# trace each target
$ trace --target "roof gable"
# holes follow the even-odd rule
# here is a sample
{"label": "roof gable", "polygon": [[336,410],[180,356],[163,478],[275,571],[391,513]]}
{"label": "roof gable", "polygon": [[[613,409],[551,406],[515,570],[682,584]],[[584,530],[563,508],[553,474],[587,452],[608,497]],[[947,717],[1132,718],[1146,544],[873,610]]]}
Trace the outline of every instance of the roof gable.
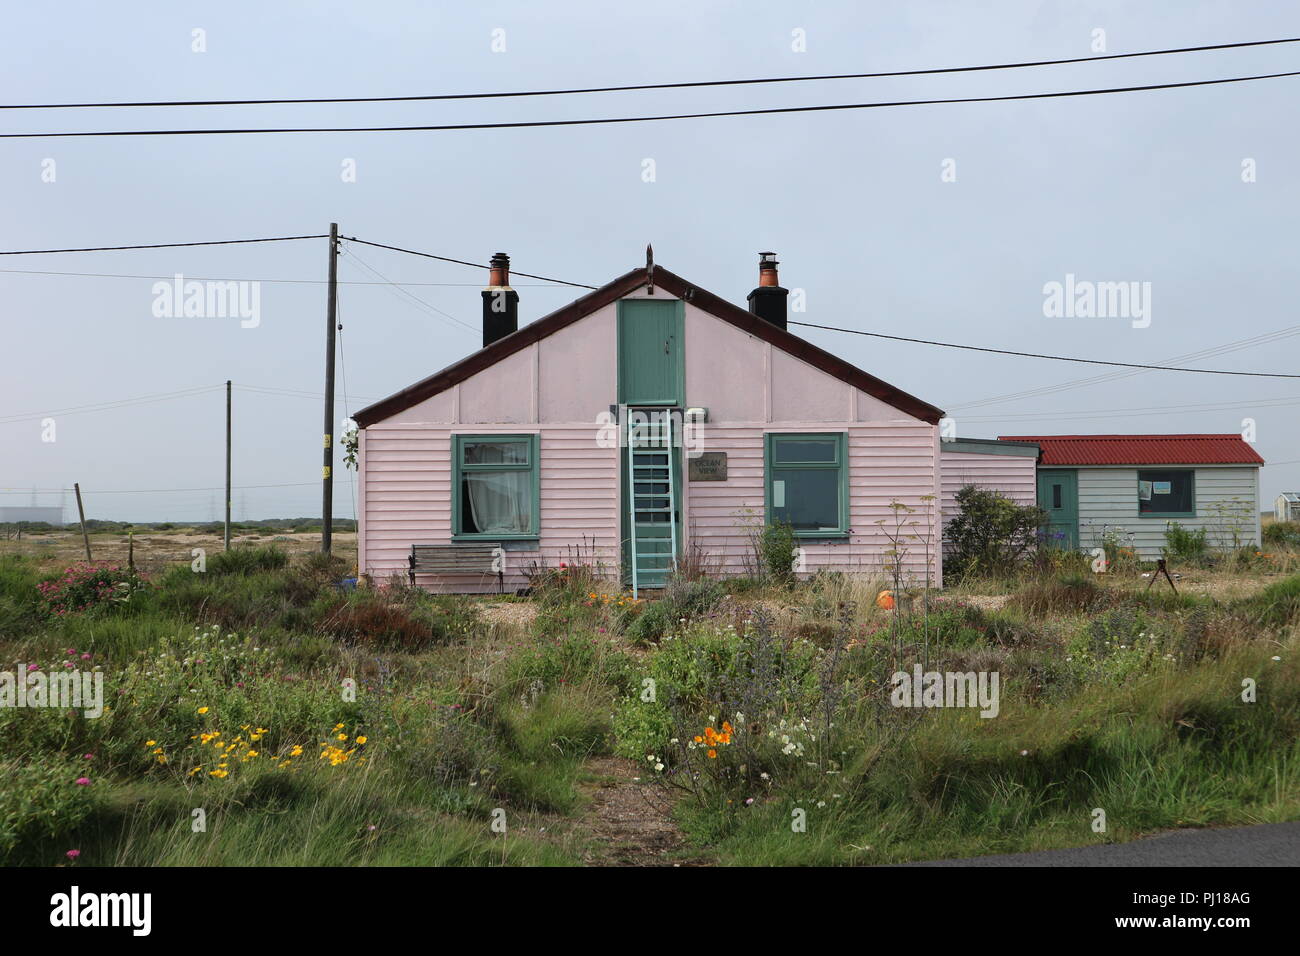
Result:
{"label": "roof gable", "polygon": [[1238,433],[1223,434],[1111,435],[998,436],[1000,440],[1038,443],[1042,450],[1040,463],[1043,467],[1103,465],[1220,465],[1224,464],[1263,465],[1265,461]]}
{"label": "roof gable", "polygon": [[[361,428],[385,419],[451,387],[648,284],[647,268],[637,268],[438,372],[352,415]],[[656,265],[652,276],[655,286],[707,313],[770,344],[795,357],[916,418],[935,425],[944,412],[800,338]]]}

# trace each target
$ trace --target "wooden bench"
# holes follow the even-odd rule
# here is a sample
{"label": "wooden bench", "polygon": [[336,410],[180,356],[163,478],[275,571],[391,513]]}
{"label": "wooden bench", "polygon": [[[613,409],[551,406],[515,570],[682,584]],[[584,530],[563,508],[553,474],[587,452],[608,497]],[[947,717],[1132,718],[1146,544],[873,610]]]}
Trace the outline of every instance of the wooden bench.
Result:
{"label": "wooden bench", "polygon": [[408,559],[409,569],[408,575],[411,586],[415,586],[416,574],[451,575],[493,574],[497,576],[499,588],[504,591],[503,562],[498,561],[499,544],[471,544],[425,545],[415,544]]}

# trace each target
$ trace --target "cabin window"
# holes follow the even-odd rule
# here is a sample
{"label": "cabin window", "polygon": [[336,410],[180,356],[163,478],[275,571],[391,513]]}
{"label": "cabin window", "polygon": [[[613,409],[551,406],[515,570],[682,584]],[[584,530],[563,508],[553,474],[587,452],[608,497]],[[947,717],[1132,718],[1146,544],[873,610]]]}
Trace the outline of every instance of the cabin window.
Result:
{"label": "cabin window", "polygon": [[823,536],[848,534],[847,471],[844,434],[770,433],[766,435],[766,511],[769,522],[788,522],[799,536]]}
{"label": "cabin window", "polygon": [[538,531],[539,497],[537,435],[456,435],[453,440],[453,533],[457,538],[478,537],[500,539],[537,537]]}
{"label": "cabin window", "polygon": [[1138,475],[1138,515],[1195,517],[1194,494],[1194,472],[1190,470],[1139,470]]}

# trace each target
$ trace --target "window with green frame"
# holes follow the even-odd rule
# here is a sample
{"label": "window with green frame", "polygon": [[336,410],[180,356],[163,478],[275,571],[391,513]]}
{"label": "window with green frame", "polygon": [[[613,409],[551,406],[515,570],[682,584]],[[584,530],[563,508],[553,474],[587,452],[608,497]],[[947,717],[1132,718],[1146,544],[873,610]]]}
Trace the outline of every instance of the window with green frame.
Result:
{"label": "window with green frame", "polygon": [[845,433],[768,433],[765,437],[765,487],[766,513],[769,522],[789,522],[797,535],[810,537],[848,534],[848,483]]}
{"label": "window with green frame", "polygon": [[1137,474],[1138,480],[1138,516],[1167,517],[1195,517],[1194,470],[1139,470]]}
{"label": "window with green frame", "polygon": [[518,435],[453,435],[453,536],[458,539],[479,539],[506,540],[538,537],[539,529],[539,493],[538,436],[534,434]]}

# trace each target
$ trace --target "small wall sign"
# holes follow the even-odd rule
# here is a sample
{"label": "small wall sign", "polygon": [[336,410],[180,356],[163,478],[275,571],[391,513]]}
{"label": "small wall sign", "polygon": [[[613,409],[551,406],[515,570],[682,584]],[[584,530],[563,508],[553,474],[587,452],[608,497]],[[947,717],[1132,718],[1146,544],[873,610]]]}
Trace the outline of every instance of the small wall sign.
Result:
{"label": "small wall sign", "polygon": [[727,481],[727,452],[703,452],[697,457],[688,459],[688,480],[693,481]]}

